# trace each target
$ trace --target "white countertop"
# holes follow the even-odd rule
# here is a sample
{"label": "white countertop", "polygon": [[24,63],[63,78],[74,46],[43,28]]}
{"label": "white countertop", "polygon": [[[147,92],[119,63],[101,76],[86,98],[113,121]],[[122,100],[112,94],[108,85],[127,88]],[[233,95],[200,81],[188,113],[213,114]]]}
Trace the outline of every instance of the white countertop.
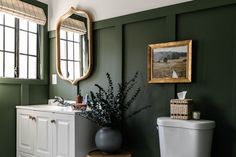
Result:
{"label": "white countertop", "polygon": [[30,105],[16,106],[17,109],[31,110],[35,111],[50,112],[57,113],[70,114],[74,115],[82,111],[78,110],[73,110],[70,106],[68,107],[64,107],[52,105],[44,104],[40,104],[42,105]]}

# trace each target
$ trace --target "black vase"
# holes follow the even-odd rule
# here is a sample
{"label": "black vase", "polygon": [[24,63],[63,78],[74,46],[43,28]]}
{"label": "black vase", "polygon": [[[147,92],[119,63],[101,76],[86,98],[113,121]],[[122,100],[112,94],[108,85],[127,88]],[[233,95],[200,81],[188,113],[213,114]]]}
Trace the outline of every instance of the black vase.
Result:
{"label": "black vase", "polygon": [[122,145],[122,135],[120,131],[120,130],[112,128],[113,127],[103,127],[97,131],[95,138],[95,143],[98,149],[104,152],[110,153],[114,153],[119,151]]}

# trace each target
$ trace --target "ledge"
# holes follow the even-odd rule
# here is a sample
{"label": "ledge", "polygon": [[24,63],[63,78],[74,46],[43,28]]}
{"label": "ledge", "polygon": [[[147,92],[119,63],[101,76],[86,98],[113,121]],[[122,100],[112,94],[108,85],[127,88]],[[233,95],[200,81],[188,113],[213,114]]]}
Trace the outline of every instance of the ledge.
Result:
{"label": "ledge", "polygon": [[48,80],[44,79],[27,79],[11,78],[0,78],[0,84],[33,84],[44,85],[48,84]]}

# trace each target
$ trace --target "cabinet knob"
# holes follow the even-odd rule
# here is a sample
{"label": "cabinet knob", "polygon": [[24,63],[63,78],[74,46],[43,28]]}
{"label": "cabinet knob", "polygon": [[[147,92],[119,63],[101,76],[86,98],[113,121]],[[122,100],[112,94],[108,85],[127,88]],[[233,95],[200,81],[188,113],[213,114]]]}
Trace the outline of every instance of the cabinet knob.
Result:
{"label": "cabinet knob", "polygon": [[51,120],[51,123],[56,123],[56,121],[55,120]]}
{"label": "cabinet knob", "polygon": [[31,119],[35,121],[36,121],[36,117],[32,117]]}
{"label": "cabinet knob", "polygon": [[29,119],[32,119],[32,117],[33,116],[29,115]]}

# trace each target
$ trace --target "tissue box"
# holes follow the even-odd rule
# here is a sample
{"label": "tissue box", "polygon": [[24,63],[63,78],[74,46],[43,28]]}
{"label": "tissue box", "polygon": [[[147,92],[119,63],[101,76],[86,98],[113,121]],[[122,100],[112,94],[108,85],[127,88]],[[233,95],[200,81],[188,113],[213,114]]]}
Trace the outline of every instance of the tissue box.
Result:
{"label": "tissue box", "polygon": [[193,103],[192,99],[171,99],[170,102],[170,110],[171,118],[173,119],[177,119],[186,120],[191,119],[193,105],[192,101]]}

